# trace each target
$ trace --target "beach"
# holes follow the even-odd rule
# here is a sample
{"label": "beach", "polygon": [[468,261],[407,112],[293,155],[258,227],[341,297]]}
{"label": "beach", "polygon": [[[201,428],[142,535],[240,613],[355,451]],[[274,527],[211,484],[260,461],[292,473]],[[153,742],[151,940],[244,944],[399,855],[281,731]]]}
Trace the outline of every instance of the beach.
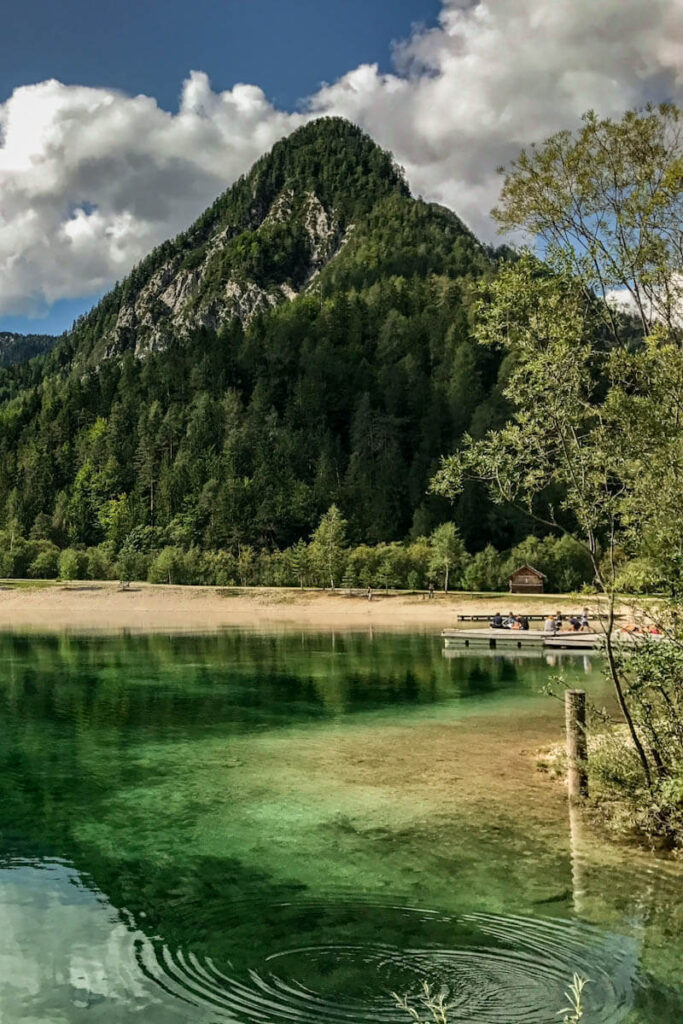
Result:
{"label": "beach", "polygon": [[597,609],[597,600],[567,595],[486,595],[461,593],[436,593],[432,599],[421,593],[375,591],[370,601],[364,592],[304,590],[281,588],[230,588],[162,585],[135,583],[123,590],[118,583],[90,581],[24,586],[8,581],[0,586],[0,629],[70,632],[94,631],[210,631],[228,628],[286,629],[300,627],[323,630],[361,630],[436,631],[456,625],[460,614],[536,613],[560,610],[565,614],[580,612],[584,604]]}

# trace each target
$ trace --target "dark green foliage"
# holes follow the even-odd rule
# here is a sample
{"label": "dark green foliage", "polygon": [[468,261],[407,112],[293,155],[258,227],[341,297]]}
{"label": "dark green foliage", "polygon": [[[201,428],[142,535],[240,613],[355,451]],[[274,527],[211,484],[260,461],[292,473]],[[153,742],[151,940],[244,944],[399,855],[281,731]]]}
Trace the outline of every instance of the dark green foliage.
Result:
{"label": "dark green foliage", "polygon": [[[468,338],[454,339],[449,325],[460,309],[459,291],[446,280],[391,278],[361,293],[343,293],[320,303],[307,297],[274,311],[245,334],[239,324],[216,335],[205,331],[141,362],[129,355],[87,372],[52,376],[5,403],[0,412],[0,501],[4,522],[15,515],[27,536],[39,516],[53,540],[93,545],[108,539],[118,547],[133,527],[170,528],[184,542],[214,547],[242,544],[287,546],[310,532],[322,512],[336,499],[348,521],[353,538],[374,543],[402,538],[409,533],[419,511],[417,532],[428,532],[451,513],[449,504],[424,494],[441,450],[452,445],[468,420],[461,412],[451,366]],[[455,516],[466,540],[477,539],[484,528],[480,506]],[[495,364],[482,352],[476,373],[495,382]],[[491,531],[488,536],[504,546],[509,536]]]}
{"label": "dark green foliage", "polygon": [[44,335],[32,334],[26,335],[7,332],[0,332],[0,368],[24,363],[38,356],[48,353],[57,344],[58,338],[50,335]]}

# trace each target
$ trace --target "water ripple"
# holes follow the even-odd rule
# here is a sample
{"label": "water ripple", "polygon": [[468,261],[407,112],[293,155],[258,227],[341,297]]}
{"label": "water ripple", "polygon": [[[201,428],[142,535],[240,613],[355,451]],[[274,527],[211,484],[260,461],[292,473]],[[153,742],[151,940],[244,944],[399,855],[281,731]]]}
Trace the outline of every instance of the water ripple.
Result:
{"label": "water ripple", "polygon": [[[585,999],[591,1024],[616,1024],[627,1017],[637,984],[637,946],[632,940],[574,921],[479,914],[453,916],[379,904],[379,927],[393,931],[387,915],[389,908],[405,931],[405,919],[411,918],[410,936],[424,941],[411,949],[374,941],[313,943],[256,954],[252,966],[239,972],[230,961],[219,965],[212,958],[190,951],[174,950],[163,944],[146,943],[138,950],[138,961],[144,972],[168,993],[211,1012],[211,1020],[271,1024],[278,1021],[305,1024],[404,1024],[409,1020],[391,993],[405,994],[416,1009],[425,983],[446,998],[449,1024],[551,1024],[566,1001],[565,992],[575,972],[589,979]],[[347,935],[354,911],[347,904],[303,903],[297,908],[299,913],[325,912],[320,937],[334,934],[334,920],[337,915]],[[373,932],[367,922],[373,905],[361,902],[355,909],[359,936]],[[293,904],[268,908],[269,919],[279,911],[292,915]]]}

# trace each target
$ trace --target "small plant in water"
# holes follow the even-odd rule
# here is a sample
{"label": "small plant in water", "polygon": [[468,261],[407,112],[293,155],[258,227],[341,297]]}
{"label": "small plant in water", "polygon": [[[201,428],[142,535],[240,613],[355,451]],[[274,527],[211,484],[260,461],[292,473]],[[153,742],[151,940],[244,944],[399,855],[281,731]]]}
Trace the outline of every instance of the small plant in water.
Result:
{"label": "small plant in water", "polygon": [[407,1012],[417,1024],[447,1024],[448,1000],[449,994],[448,990],[442,989],[438,993],[433,993],[428,983],[424,981],[422,993],[418,998],[420,1009],[411,1006],[406,995],[402,997],[396,993],[392,993],[398,1006]]}
{"label": "small plant in water", "polygon": [[[411,1006],[406,995],[400,996],[394,992],[392,994],[398,1006],[410,1016],[416,1024],[448,1024],[448,990],[442,989],[438,994],[432,993],[429,983],[424,982],[422,994],[418,998],[420,1009]],[[571,985],[565,993],[568,1005],[557,1012],[557,1016],[563,1015],[562,1024],[580,1024],[584,1017],[583,991],[588,980],[574,972]]]}
{"label": "small plant in water", "polygon": [[580,1024],[584,1016],[584,1007],[582,998],[583,990],[588,980],[574,972],[571,985],[565,993],[565,997],[568,1001],[568,1005],[559,1011],[557,1015],[564,1014],[562,1024]]}

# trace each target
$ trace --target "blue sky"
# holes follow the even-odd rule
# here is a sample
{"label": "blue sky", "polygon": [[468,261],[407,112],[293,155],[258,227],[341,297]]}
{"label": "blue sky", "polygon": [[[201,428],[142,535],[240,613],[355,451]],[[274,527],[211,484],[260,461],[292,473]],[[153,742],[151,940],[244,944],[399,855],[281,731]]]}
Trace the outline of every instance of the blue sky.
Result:
{"label": "blue sky", "polygon": [[0,45],[0,330],[59,333],[160,242],[188,226],[210,203],[276,141],[308,119],[321,115],[345,116],[358,124],[402,163],[414,193],[453,208],[480,237],[493,242],[496,233],[489,216],[501,183],[495,169],[518,155],[520,147],[577,124],[586,109],[616,117],[649,99],[683,101],[683,0],[450,0],[192,0],[24,0],[3,5]]}
{"label": "blue sky", "polygon": [[68,329],[77,317],[91,308],[105,292],[90,295],[80,296],[76,298],[57,300],[37,316],[8,315],[0,316],[0,331],[28,334],[50,334],[57,335]]}
{"label": "blue sky", "polygon": [[3,13],[0,70],[0,100],[5,99],[16,86],[54,77],[67,84],[106,86],[154,96],[165,109],[176,109],[180,84],[191,68],[207,71],[215,88],[223,91],[237,82],[257,83],[277,106],[289,109],[324,81],[332,81],[358,64],[377,61],[383,69],[389,69],[391,42],[409,36],[413,24],[435,25],[440,6],[439,0],[192,0],[191,4],[183,0],[25,0],[7,5]]}

